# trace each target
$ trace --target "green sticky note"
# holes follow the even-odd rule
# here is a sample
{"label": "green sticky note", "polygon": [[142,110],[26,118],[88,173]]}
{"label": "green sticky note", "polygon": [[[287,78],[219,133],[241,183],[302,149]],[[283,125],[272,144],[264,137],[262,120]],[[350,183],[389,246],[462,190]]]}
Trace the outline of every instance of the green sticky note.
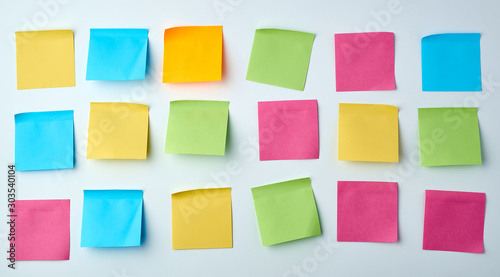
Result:
{"label": "green sticky note", "polygon": [[320,235],[321,229],[316,204],[311,185],[310,178],[305,178],[258,187],[252,188],[253,198],[263,246],[271,245],[313,236]]}
{"label": "green sticky note", "polygon": [[170,102],[170,107],[166,140],[165,153],[195,154],[212,155],[218,155],[223,156],[225,152],[226,139],[228,122],[229,102],[225,101],[189,101],[174,101]]}
{"label": "green sticky note", "polygon": [[276,29],[256,29],[249,65],[247,73],[246,80],[278,86],[303,91],[306,79],[312,48],[313,42],[315,35],[310,33]]}
{"label": "green sticky note", "polygon": [[419,124],[421,166],[465,165],[472,165],[481,164],[481,153],[479,127],[477,112],[477,108],[419,108],[418,112]]}

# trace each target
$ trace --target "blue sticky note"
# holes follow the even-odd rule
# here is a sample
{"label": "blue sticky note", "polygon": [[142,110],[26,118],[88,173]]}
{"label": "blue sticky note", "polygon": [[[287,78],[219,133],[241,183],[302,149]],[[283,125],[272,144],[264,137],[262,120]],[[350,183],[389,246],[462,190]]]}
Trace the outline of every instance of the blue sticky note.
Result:
{"label": "blue sticky note", "polygon": [[84,196],[82,222],[81,243],[81,247],[121,247],[140,246],[143,228],[143,194],[142,190],[84,190]]}
{"label": "blue sticky note", "polygon": [[34,112],[15,114],[15,160],[16,170],[20,171],[43,170],[74,168],[74,128],[73,111],[66,111]]}
{"label": "blue sticky note", "polygon": [[86,80],[133,80],[145,78],[146,70],[148,43],[148,29],[90,29],[90,37],[88,57]]}
{"label": "blue sticky note", "polygon": [[439,34],[423,37],[421,43],[422,65],[422,85],[423,91],[481,91],[481,73],[480,50],[480,33],[448,33],[446,34]]}

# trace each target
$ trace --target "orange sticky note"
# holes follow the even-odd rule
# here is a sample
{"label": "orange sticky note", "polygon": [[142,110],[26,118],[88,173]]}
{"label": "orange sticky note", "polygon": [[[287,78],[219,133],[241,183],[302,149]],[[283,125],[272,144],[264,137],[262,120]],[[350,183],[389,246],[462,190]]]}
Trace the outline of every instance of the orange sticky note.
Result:
{"label": "orange sticky note", "polygon": [[222,61],[222,48],[223,38],[222,26],[187,26],[183,27],[177,27],[166,29],[164,35],[164,53],[163,76],[163,83],[190,82],[217,81],[221,81]]}

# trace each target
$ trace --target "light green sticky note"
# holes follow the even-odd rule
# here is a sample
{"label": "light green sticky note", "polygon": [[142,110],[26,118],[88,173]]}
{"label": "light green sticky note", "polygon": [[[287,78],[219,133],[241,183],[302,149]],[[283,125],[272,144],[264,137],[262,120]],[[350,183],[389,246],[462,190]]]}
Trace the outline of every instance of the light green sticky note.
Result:
{"label": "light green sticky note", "polygon": [[257,187],[252,188],[253,198],[263,246],[271,245],[313,236],[322,234],[315,200],[311,184],[310,178],[304,178],[295,180]]}
{"label": "light green sticky note", "polygon": [[477,108],[419,108],[418,113],[419,127],[421,166],[462,165],[474,165],[481,164],[481,153],[479,127],[477,112]]}
{"label": "light green sticky note", "polygon": [[225,150],[228,121],[229,102],[225,101],[187,101],[174,101],[170,102],[170,107],[166,140],[165,153],[195,154],[212,155],[217,155],[224,156]]}
{"label": "light green sticky note", "polygon": [[313,42],[315,35],[310,33],[276,29],[256,29],[246,80],[253,81],[303,91],[306,79],[312,48]]}

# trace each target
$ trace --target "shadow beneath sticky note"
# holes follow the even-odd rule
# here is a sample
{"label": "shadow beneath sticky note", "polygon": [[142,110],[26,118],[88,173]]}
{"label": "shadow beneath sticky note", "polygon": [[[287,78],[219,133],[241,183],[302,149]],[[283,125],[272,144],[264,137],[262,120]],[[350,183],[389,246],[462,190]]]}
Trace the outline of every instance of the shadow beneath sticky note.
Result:
{"label": "shadow beneath sticky note", "polygon": [[73,153],[73,168],[76,168],[76,153],[75,149],[76,145],[75,134],[74,126],[73,129],[73,151],[72,149]]}
{"label": "shadow beneath sticky note", "polygon": [[481,164],[483,165],[487,162],[487,158],[486,153],[484,150],[485,149],[484,144],[484,140],[482,135],[481,134],[481,127],[478,121],[479,136],[480,144],[481,160]]}
{"label": "shadow beneath sticky note", "polygon": [[318,207],[316,197],[314,192],[314,188],[312,191],[315,203],[317,215],[318,215],[318,220],[319,230],[322,232],[318,235],[316,236],[320,236],[322,235],[324,231],[323,232],[323,227],[321,223],[322,222],[321,219],[321,213]]}
{"label": "shadow beneath sticky note", "polygon": [[[403,152],[402,142],[403,140],[401,138],[401,131],[399,121],[398,119],[398,162],[402,162],[402,158],[404,157]],[[399,119],[399,116],[398,117]]]}
{"label": "shadow beneath sticky note", "polygon": [[230,154],[231,146],[232,142],[231,141],[231,137],[230,118],[228,114],[228,120],[227,125],[225,147],[225,156],[229,154]]}
{"label": "shadow beneath sticky note", "polygon": [[149,38],[147,44],[146,57],[145,74],[145,76],[147,76],[149,72],[150,64],[150,51]]}
{"label": "shadow beneath sticky note", "polygon": [[142,216],[141,229],[141,233],[140,244],[143,245],[145,244],[146,240],[146,224],[144,208],[144,202],[143,200],[142,211]]}
{"label": "shadow beneath sticky note", "polygon": [[150,156],[151,152],[151,132],[150,123],[149,112],[148,114],[148,122],[147,143],[146,155],[146,159]]}
{"label": "shadow beneath sticky note", "polygon": [[223,35],[222,48],[221,66],[221,81],[223,81],[226,79],[227,73],[227,72],[226,53],[224,41],[224,37]]}

